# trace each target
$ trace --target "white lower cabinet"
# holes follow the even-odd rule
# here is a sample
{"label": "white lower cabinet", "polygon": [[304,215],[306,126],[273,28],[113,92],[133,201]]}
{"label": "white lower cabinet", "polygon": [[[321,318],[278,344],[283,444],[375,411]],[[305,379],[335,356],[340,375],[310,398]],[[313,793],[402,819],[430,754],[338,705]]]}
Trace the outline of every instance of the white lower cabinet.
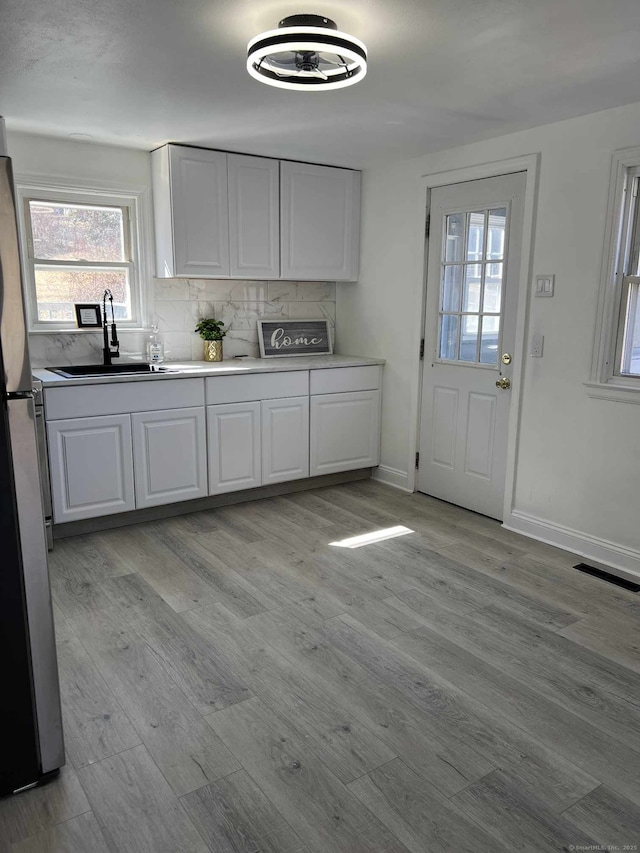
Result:
{"label": "white lower cabinet", "polygon": [[380,367],[371,365],[337,370],[326,368],[310,371],[276,371],[262,375],[210,377],[205,380],[187,379],[48,389],[45,400],[47,423],[54,522],[60,524],[290,481],[379,465],[380,419]]}
{"label": "white lower cabinet", "polygon": [[205,413],[204,407],[189,408],[131,414],[135,479],[136,508],[144,508],[202,497],[208,495],[207,480],[207,460]]}
{"label": "white lower cabinet", "polygon": [[261,453],[260,402],[245,402],[239,403],[211,405],[207,407],[207,434],[209,477],[209,493],[213,495],[237,490],[253,488],[261,485]]}
{"label": "white lower cabinet", "polygon": [[135,508],[132,448],[130,414],[51,421],[47,424],[54,523],[61,523],[128,511]]}
{"label": "white lower cabinet", "polygon": [[380,390],[369,390],[311,396],[310,465],[310,476],[377,466],[379,462],[380,424]]}
{"label": "white lower cabinet", "polygon": [[262,465],[262,485],[309,477],[309,396],[267,400],[261,401]]}

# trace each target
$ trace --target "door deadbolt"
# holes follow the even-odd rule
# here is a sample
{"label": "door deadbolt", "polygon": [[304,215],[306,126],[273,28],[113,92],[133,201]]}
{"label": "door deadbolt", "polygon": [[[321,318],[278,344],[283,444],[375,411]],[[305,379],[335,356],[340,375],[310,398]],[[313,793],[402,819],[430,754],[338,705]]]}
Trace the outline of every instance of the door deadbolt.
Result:
{"label": "door deadbolt", "polygon": [[504,353],[501,358],[502,363],[506,365],[510,364],[512,360],[512,356],[508,353]]}

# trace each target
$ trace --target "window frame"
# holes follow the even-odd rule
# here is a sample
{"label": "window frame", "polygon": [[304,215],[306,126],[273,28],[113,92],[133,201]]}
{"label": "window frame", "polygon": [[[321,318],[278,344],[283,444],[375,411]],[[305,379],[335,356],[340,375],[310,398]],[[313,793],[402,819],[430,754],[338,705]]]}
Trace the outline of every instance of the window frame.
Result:
{"label": "window frame", "polygon": [[[31,180],[16,176],[17,211],[21,236],[21,249],[28,330],[30,334],[96,334],[95,330],[77,328],[75,320],[63,321],[39,321],[35,275],[36,265],[64,266],[88,268],[119,268],[128,270],[131,307],[131,320],[118,320],[118,328],[123,330],[138,331],[144,328],[145,304],[145,289],[143,284],[147,279],[146,259],[148,255],[147,248],[144,210],[145,206],[145,190],[124,190],[85,185],[72,186],[37,179]],[[34,201],[105,206],[121,208],[125,214],[124,227],[125,252],[129,259],[122,262],[63,261],[39,260],[34,257],[29,201]]]}
{"label": "window frame", "polygon": [[586,384],[588,396],[621,402],[640,403],[640,376],[621,373],[622,350],[626,318],[626,297],[629,279],[627,273],[629,260],[639,233],[637,228],[640,218],[637,195],[640,181],[640,147],[617,150],[612,157],[601,276],[594,347],[590,379]]}

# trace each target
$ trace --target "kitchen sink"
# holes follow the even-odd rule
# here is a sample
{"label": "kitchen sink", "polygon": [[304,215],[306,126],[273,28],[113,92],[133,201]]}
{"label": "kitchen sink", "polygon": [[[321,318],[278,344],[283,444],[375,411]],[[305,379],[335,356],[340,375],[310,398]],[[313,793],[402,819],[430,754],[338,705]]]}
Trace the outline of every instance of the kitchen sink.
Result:
{"label": "kitchen sink", "polygon": [[69,365],[58,367],[47,367],[48,370],[61,376],[69,378],[118,375],[138,375],[159,372],[163,373],[174,372],[171,368],[148,364],[149,363],[125,363],[121,364],[101,365],[96,364],[86,365]]}

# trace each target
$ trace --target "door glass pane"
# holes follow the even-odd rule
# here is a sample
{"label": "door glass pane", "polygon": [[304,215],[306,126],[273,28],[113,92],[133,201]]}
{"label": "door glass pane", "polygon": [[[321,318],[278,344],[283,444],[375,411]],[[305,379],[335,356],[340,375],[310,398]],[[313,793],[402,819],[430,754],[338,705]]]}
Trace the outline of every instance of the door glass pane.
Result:
{"label": "door glass pane", "polygon": [[119,207],[77,205],[29,200],[29,208],[33,242],[33,256],[38,259],[65,260],[100,262],[125,262],[124,218],[123,209]]}
{"label": "door glass pane", "polygon": [[484,316],[482,319],[482,334],[480,348],[480,363],[489,364],[498,364],[498,358],[500,318],[497,316]]}
{"label": "door glass pane", "polygon": [[440,359],[456,360],[457,338],[459,317],[456,315],[442,315],[441,320],[440,355]]}
{"label": "door glass pane", "polygon": [[489,232],[488,236],[486,257],[490,260],[503,258],[505,245],[506,219],[507,212],[505,208],[497,208],[489,211]]}
{"label": "door glass pane", "polygon": [[504,300],[505,255],[508,223],[508,206],[445,215],[445,239],[443,249],[439,314],[440,329],[439,358],[471,364],[498,366],[499,358],[500,317]]}
{"label": "door glass pane", "polygon": [[462,312],[480,312],[481,276],[482,264],[470,264],[465,266],[464,285],[463,289]]}
{"label": "door glass pane", "polygon": [[459,360],[467,362],[476,362],[477,341],[479,317],[477,316],[463,316],[462,319],[460,341]]}
{"label": "door glass pane", "polygon": [[479,211],[477,212],[471,212],[467,214],[468,219],[467,224],[468,232],[467,237],[466,260],[470,261],[483,259],[485,211]]}
{"label": "door glass pane", "polygon": [[445,245],[444,258],[445,262],[450,262],[461,261],[463,257],[464,224],[465,218],[464,213],[455,213],[446,216]]}
{"label": "door glass pane", "polygon": [[444,266],[443,286],[442,291],[442,303],[441,310],[446,311],[460,311],[460,304],[462,273],[463,268],[462,265]]}
{"label": "door glass pane", "polygon": [[485,280],[483,304],[483,312],[499,313],[501,310],[501,302],[503,271],[504,263],[487,263],[485,270]]}

